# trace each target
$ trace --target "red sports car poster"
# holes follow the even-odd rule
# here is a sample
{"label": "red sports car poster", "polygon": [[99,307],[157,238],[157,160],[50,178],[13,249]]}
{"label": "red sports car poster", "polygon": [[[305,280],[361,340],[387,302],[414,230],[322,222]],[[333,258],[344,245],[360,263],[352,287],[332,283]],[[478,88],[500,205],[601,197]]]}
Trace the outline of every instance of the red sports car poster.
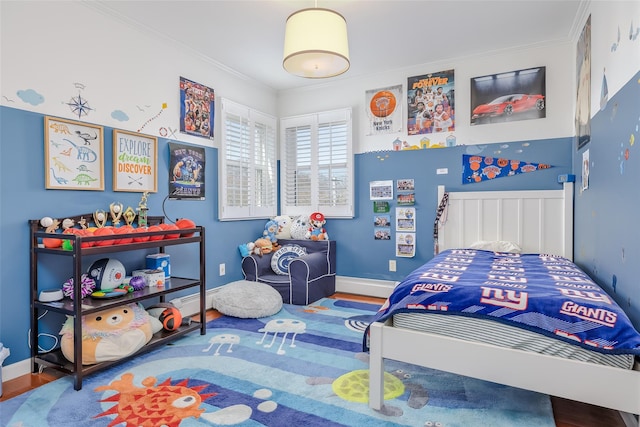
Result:
{"label": "red sports car poster", "polygon": [[407,125],[408,135],[414,135],[432,133],[453,131],[455,127],[454,70],[448,70],[419,76],[409,77],[407,88],[408,120]]}
{"label": "red sports car poster", "polygon": [[369,131],[367,135],[398,133],[402,131],[402,110],[400,101],[402,96],[402,84],[390,87],[366,91],[366,101],[365,103],[369,120]]}
{"label": "red sports car poster", "polygon": [[545,67],[539,67],[471,78],[471,125],[543,118],[546,116],[546,82]]}
{"label": "red sports car poster", "polygon": [[180,132],[201,137],[212,139],[214,138],[214,114],[215,99],[214,90],[208,87],[189,80],[180,76]]}

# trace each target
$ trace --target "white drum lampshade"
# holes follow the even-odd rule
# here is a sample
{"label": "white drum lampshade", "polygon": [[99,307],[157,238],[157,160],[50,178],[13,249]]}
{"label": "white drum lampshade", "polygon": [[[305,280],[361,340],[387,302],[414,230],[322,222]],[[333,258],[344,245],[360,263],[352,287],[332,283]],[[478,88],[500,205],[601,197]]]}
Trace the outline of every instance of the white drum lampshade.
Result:
{"label": "white drum lampshade", "polygon": [[347,71],[350,67],[346,20],[343,16],[333,10],[318,8],[299,10],[288,17],[286,24],[283,66],[289,73],[306,78],[325,78],[339,75]]}

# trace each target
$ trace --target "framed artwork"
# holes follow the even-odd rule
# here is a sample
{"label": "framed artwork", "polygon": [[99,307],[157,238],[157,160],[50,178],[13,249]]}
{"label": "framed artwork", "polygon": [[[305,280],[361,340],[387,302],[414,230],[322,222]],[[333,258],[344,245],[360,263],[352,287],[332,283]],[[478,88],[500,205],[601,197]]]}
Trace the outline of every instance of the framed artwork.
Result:
{"label": "framed artwork", "polygon": [[506,72],[497,74],[471,78],[471,126],[477,125],[543,118],[546,117],[546,69],[545,66]]}
{"label": "framed artwork", "polygon": [[581,148],[590,142],[591,132],[591,118],[590,114],[591,100],[591,17],[590,15],[584,26],[577,44],[576,70],[578,70],[576,77],[576,86],[577,90],[576,97],[575,125],[577,140],[577,149]]}
{"label": "framed artwork", "polygon": [[206,162],[205,151],[203,147],[172,143],[169,143],[170,160],[169,179],[169,200],[205,200],[205,172]]}
{"label": "framed artwork", "polygon": [[104,191],[104,171],[103,130],[102,126],[45,116],[44,134],[45,170],[45,189],[78,190],[89,190]]}
{"label": "framed artwork", "polygon": [[179,87],[180,85],[180,132],[187,134],[210,139],[214,139],[214,123],[215,101],[215,94],[213,89],[180,76]]}
{"label": "framed artwork", "polygon": [[137,133],[114,129],[113,134],[113,191],[134,192],[157,192],[157,138],[152,136],[145,135]]}
{"label": "framed artwork", "polygon": [[402,84],[390,87],[366,91],[366,98],[365,102],[369,124],[369,130],[367,135],[372,135],[398,133],[402,131]]}
{"label": "framed artwork", "polygon": [[448,70],[439,72],[409,77],[407,83],[407,96],[408,118],[407,125],[408,135],[414,135],[455,131],[455,70]]}

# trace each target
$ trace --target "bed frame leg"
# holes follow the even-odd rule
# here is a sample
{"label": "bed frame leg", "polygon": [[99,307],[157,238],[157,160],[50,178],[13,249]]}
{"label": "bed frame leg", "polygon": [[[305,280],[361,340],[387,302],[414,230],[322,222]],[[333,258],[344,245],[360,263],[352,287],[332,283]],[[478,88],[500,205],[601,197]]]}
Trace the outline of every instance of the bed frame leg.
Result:
{"label": "bed frame leg", "polygon": [[640,427],[640,421],[636,416],[632,414],[627,412],[619,411],[619,413],[626,427]]}
{"label": "bed frame leg", "polygon": [[370,357],[369,361],[370,369],[370,379],[369,402],[370,409],[381,410],[383,404],[384,388],[384,361],[382,357],[382,323],[376,323],[371,324],[370,331]]}

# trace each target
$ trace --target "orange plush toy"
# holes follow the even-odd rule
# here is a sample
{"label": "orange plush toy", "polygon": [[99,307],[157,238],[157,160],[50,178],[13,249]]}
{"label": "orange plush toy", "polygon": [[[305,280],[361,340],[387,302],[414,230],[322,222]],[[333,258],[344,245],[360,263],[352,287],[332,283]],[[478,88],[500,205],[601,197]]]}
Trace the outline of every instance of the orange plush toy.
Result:
{"label": "orange plush toy", "polygon": [[[82,365],[88,365],[106,361],[113,361],[133,354],[150,341],[153,333],[151,319],[147,312],[139,304],[130,304],[112,308],[88,315],[82,316]],[[73,328],[73,318],[68,317],[60,332],[62,336],[61,341],[61,349],[65,357],[72,362],[74,361]]]}

